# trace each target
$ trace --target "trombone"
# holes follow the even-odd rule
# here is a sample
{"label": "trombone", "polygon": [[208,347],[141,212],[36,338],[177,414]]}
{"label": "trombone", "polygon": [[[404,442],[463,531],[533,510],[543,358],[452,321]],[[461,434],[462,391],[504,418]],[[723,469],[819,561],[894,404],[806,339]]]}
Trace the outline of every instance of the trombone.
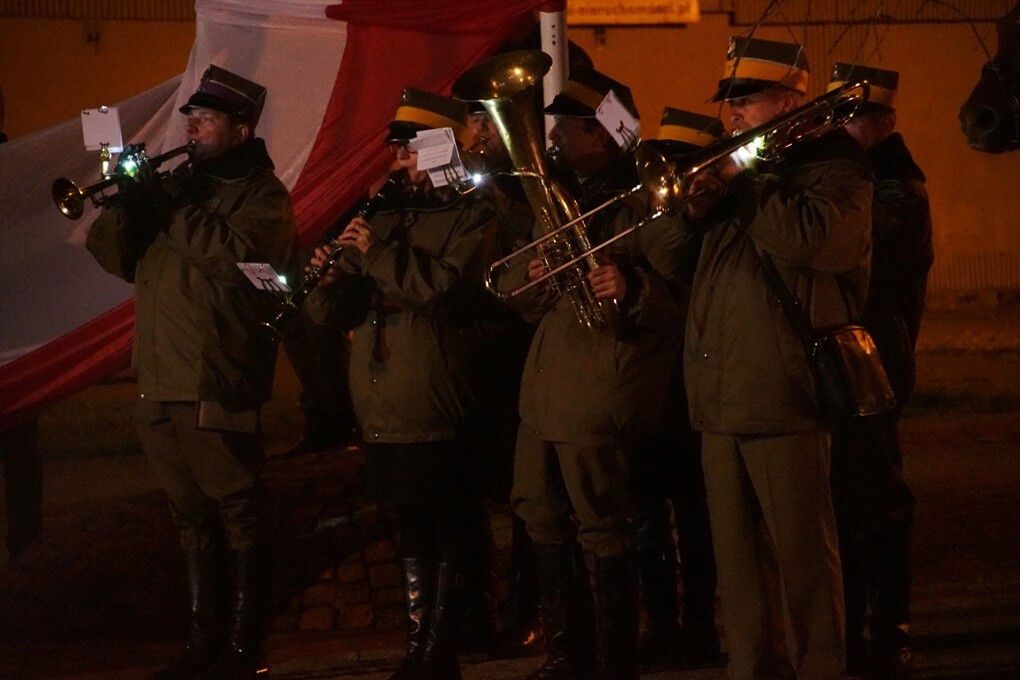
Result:
{"label": "trombone", "polygon": [[108,188],[128,179],[134,180],[142,165],[154,170],[170,159],[184,153],[191,154],[196,143],[192,141],[184,145],[150,158],[145,152],[144,147],[133,153],[120,158],[114,173],[93,184],[80,188],[72,181],[66,178],[59,178],[53,182],[51,193],[54,202],[62,214],[72,220],[78,220],[83,215],[85,198],[89,198],[96,207],[105,206],[109,198],[103,192]]}
{"label": "trombone", "polygon": [[[846,125],[868,99],[869,87],[867,80],[845,84],[772,121],[711,145],[699,152],[679,158],[666,157],[646,142],[638,145],[635,156],[640,184],[609,199],[600,205],[534,240],[492,264],[484,279],[487,289],[501,299],[511,298],[553,277],[560,272],[586,259],[659,217],[678,212],[686,201],[700,194],[691,190],[693,179],[720,160],[746,148],[760,160],[772,162],[794,145],[815,139]],[[535,250],[546,241],[594,214],[642,190],[650,191],[654,210],[638,222],[523,285],[509,291],[501,291],[494,276],[501,270],[509,269],[513,260],[526,252]]]}

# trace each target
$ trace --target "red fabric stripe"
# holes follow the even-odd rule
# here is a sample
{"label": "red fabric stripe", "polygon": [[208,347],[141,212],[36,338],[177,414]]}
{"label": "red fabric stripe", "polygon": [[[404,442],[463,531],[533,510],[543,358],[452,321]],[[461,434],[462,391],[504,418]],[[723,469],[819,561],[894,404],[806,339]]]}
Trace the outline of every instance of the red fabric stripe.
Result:
{"label": "red fabric stripe", "polygon": [[465,3],[461,0],[433,0],[417,3],[404,0],[348,0],[341,5],[327,7],[327,16],[349,22],[347,44],[330,101],[312,151],[292,192],[298,221],[299,241],[304,245],[320,243],[322,233],[384,173],[391,162],[382,144],[404,86],[447,94],[455,78],[472,64],[489,55],[513,30],[516,20],[539,4],[540,0],[506,0]]}
{"label": "red fabric stripe", "polygon": [[130,362],[134,316],[134,300],[124,303],[65,335],[0,367],[0,432],[37,415],[46,408],[97,381],[128,366]]}

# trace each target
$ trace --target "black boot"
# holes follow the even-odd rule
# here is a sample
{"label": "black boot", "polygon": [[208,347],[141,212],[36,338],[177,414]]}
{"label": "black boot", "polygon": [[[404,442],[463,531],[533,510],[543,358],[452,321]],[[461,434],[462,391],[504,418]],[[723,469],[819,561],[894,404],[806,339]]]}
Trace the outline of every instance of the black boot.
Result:
{"label": "black boot", "polygon": [[408,629],[406,653],[400,665],[388,680],[417,680],[421,677],[420,668],[428,638],[435,596],[436,577],[434,563],[430,560],[415,558],[403,558],[401,562],[403,570]]}
{"label": "black boot", "polygon": [[596,574],[598,610],[598,667],[596,676],[597,680],[638,680],[637,657],[639,614],[638,570],[633,557],[628,556],[600,557],[596,559]]}
{"label": "black boot", "polygon": [[461,680],[461,672],[458,657],[458,646],[459,634],[463,620],[463,577],[448,563],[442,562],[437,565],[436,594],[425,648],[421,661],[419,679],[424,680]]}
{"label": "black boot", "polygon": [[264,547],[251,547],[234,552],[234,576],[232,626],[227,648],[207,671],[200,676],[200,680],[249,680],[269,672],[265,660],[263,646],[268,629],[270,610],[271,561],[268,549]]}
{"label": "black boot", "polygon": [[587,569],[580,548],[575,544],[535,546],[535,555],[540,577],[540,591],[545,624],[545,641],[547,656],[542,666],[527,677],[527,680],[588,680],[593,676],[595,665],[595,638],[593,600]]}
{"label": "black boot", "polygon": [[192,680],[210,667],[222,649],[226,639],[228,614],[226,572],[226,553],[221,550],[204,551],[189,551],[185,553],[190,599],[191,621],[189,635],[184,651],[166,667],[152,676],[152,680]]}
{"label": "black boot", "polygon": [[677,590],[677,570],[676,547],[670,535],[672,529],[668,521],[668,506],[662,502],[661,507],[649,508],[641,515],[637,525],[638,543],[638,565],[640,577],[641,597],[647,619],[647,627],[639,642],[638,658],[641,665],[660,665],[671,666],[675,664],[681,649],[682,635],[679,619],[679,606]]}
{"label": "black boot", "polygon": [[460,642],[458,646],[464,654],[483,654],[490,657],[495,653],[498,630],[496,583],[493,571],[493,539],[491,525],[488,514],[482,506],[474,504],[474,519],[470,533],[471,543],[475,548],[465,554],[462,622],[459,629]]}
{"label": "black boot", "polygon": [[535,562],[535,548],[526,530],[524,521],[514,515],[512,519],[512,531],[508,581],[508,596],[504,609],[504,625],[498,636],[496,654],[503,658],[516,658],[535,654],[542,645],[542,624],[538,580]]}
{"label": "black boot", "polygon": [[891,521],[882,529],[865,533],[868,557],[869,595],[872,611],[871,630],[871,676],[877,680],[904,680],[910,677],[912,672],[912,643],[908,634],[910,619],[910,543],[911,527],[908,519],[901,522]]}

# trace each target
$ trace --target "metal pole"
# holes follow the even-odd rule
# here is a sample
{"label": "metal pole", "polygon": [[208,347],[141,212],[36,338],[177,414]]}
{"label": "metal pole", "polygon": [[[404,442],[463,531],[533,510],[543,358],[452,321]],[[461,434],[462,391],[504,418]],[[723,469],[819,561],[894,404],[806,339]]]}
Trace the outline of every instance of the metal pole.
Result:
{"label": "metal pole", "polygon": [[[566,18],[566,8],[567,0],[547,0],[540,7],[541,50],[552,57],[552,66],[543,79],[544,106],[548,106],[561,90],[564,82],[569,75],[568,70],[569,65]],[[554,124],[551,116],[544,116],[545,136]],[[551,145],[546,136],[546,145]]]}

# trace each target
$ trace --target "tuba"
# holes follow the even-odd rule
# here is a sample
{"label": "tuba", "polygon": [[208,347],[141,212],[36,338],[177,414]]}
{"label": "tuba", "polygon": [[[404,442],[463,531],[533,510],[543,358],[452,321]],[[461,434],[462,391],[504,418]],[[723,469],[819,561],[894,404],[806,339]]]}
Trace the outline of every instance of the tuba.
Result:
{"label": "tuba", "polygon": [[[550,280],[556,293],[568,296],[580,322],[595,330],[615,326],[618,313],[615,300],[597,300],[587,278],[588,273],[599,266],[595,256],[579,257],[591,247],[577,201],[558,183],[549,177],[544,165],[543,138],[538,128],[534,86],[551,67],[551,57],[537,50],[523,50],[502,54],[483,61],[460,76],[453,85],[453,95],[462,100],[480,102],[495,123],[513,165],[513,175],[519,178],[541,233],[548,236],[537,249],[548,271],[558,271]],[[486,278],[486,287],[498,297],[505,298],[518,293],[521,289],[508,294],[499,291],[490,271]],[[559,229],[562,224],[572,223],[569,229]],[[566,268],[562,264],[573,260]]]}

